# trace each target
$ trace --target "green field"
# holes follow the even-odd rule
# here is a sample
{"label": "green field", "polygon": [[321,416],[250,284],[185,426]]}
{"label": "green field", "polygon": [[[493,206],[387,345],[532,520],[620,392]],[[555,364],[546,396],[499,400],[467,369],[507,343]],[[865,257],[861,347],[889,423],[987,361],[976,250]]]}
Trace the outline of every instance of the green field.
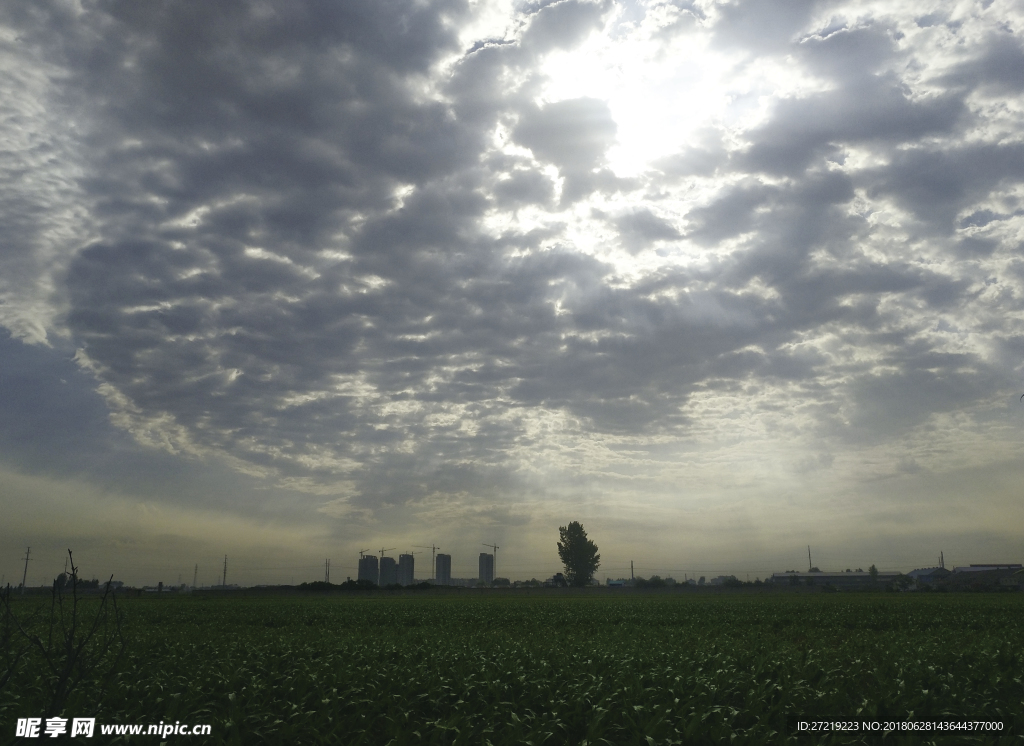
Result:
{"label": "green field", "polygon": [[[1015,733],[1024,735],[1024,594],[907,594],[672,594],[471,592],[460,593],[211,598],[183,596],[124,600],[128,652],[105,690],[88,677],[68,696],[65,717],[96,717],[98,723],[200,723],[212,725],[212,738],[168,737],[167,743],[299,744],[467,744],[878,743],[880,736],[829,739],[795,734],[785,716],[927,721],[932,719],[999,720]],[[43,716],[49,679],[37,654],[22,663],[0,696],[0,742],[39,742],[14,738],[16,718]],[[997,740],[958,733],[926,736],[889,735],[884,743],[993,743]],[[23,601],[13,606],[21,617],[39,602]],[[158,744],[161,738],[143,735],[127,742]],[[80,743],[113,742],[98,736]],[[1000,742],[1023,742],[1018,735]]]}

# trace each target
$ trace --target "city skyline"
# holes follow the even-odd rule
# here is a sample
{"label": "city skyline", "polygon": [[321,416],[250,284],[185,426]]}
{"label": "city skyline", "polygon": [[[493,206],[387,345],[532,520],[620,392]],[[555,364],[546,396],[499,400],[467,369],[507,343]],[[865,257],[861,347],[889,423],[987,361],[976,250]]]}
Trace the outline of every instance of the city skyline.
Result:
{"label": "city skyline", "polygon": [[558,572],[558,527],[579,520],[602,551],[598,577],[622,577],[632,561],[640,574],[761,575],[801,568],[808,543],[820,569],[915,567],[1024,560],[1024,262],[1024,8],[1010,0],[944,2],[637,0],[439,0],[145,5],[46,0],[0,10],[0,574],[20,582],[28,546],[30,586],[59,574],[70,546],[86,574],[138,584],[218,575],[225,553],[240,584],[303,582],[356,575],[359,552],[394,546],[393,558],[426,545],[451,556],[453,577],[474,577],[482,544],[498,547],[497,574],[519,580]]}
{"label": "city skyline", "polygon": [[[195,588],[220,587],[225,570],[230,577],[228,585],[247,587],[262,585],[295,585],[324,579],[324,564],[270,567],[243,563],[239,566],[223,557],[223,565],[194,565]],[[657,576],[682,582],[699,578],[734,575],[743,580],[764,579],[780,572],[804,572],[810,567],[808,554],[802,554],[803,566],[791,560],[784,570],[761,566],[744,568],[704,565],[687,567],[676,565],[662,567],[630,561],[614,565],[601,565],[594,577],[598,580]],[[191,581],[170,582],[175,577],[184,578],[184,571],[164,564],[164,572],[138,569],[125,574],[113,569],[82,568],[82,580],[94,578],[105,581],[112,573],[116,582],[124,582],[125,577],[134,578],[127,585],[155,587],[159,581],[170,587],[180,585],[193,586]],[[368,579],[377,584],[381,557],[370,551],[350,564],[343,559],[330,559],[333,583],[338,584],[347,580]],[[556,559],[546,563],[539,562],[505,568],[492,576],[513,581],[544,580],[563,569]],[[473,566],[467,561],[454,564],[460,572],[452,572],[451,555],[441,553],[436,556],[435,562],[447,563],[449,579],[467,580],[479,578],[480,560],[486,553],[479,553]],[[27,588],[49,587],[56,576],[49,571],[57,566],[50,557],[39,557],[33,552],[31,562],[42,560],[46,569],[27,573]],[[936,567],[946,563],[941,551],[935,558],[917,557],[918,562],[883,564],[879,569],[884,572],[903,572],[924,567]],[[825,552],[826,563],[822,563],[822,572],[842,572],[854,566],[859,572],[866,563],[851,562],[849,558]],[[410,555],[403,553],[383,554],[394,566],[391,570],[400,584],[405,584],[398,577],[401,558]],[[426,566],[413,576],[416,582],[432,581]],[[17,587],[21,576],[13,578],[5,573],[4,583]],[[973,564],[965,556],[949,567]],[[372,563],[364,573],[360,565],[364,560]],[[438,575],[437,584],[444,585],[443,578]],[[819,565],[816,553],[813,566]]]}

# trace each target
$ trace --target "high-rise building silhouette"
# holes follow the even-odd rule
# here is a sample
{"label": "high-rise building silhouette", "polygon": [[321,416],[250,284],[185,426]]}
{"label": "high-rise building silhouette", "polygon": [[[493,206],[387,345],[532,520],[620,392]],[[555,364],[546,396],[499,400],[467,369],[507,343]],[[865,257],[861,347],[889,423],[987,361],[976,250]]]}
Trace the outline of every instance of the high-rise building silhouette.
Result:
{"label": "high-rise building silhouette", "polygon": [[396,562],[393,558],[387,557],[382,557],[380,561],[379,570],[379,584],[382,588],[389,585],[393,585],[398,583],[398,567]]}
{"label": "high-rise building silhouette", "polygon": [[397,582],[403,586],[410,586],[414,584],[414,556],[411,554],[401,554],[399,557],[397,572]]}
{"label": "high-rise building silhouette", "polygon": [[479,558],[479,573],[478,577],[480,584],[489,585],[494,581],[494,555],[487,553],[480,553]]}
{"label": "high-rise building silhouette", "polygon": [[445,586],[451,585],[451,554],[436,554],[435,577],[436,577],[435,584]]}
{"label": "high-rise building silhouette", "polygon": [[358,568],[358,581],[366,580],[378,585],[379,578],[378,558],[374,555],[360,556]]}

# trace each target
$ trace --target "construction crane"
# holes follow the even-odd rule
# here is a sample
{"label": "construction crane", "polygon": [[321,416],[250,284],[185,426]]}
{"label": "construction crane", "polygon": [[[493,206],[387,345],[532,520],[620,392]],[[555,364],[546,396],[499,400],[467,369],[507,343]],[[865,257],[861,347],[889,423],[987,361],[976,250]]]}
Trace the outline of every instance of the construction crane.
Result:
{"label": "construction crane", "polygon": [[382,560],[386,551],[392,551],[396,549],[394,548],[390,548],[386,549],[382,548],[380,551],[381,557]]}
{"label": "construction crane", "polygon": [[366,552],[371,551],[368,549],[364,550],[359,550],[360,559],[361,558],[362,558]]}
{"label": "construction crane", "polygon": [[493,568],[494,577],[497,577],[496,564],[496,555],[499,548],[497,545],[482,543],[483,546],[487,546],[492,548],[494,556]]}
{"label": "construction crane", "polygon": [[428,547],[421,545],[413,545],[417,548],[423,548],[421,549],[432,548],[432,575],[431,577],[432,581],[436,579],[435,569],[436,565],[436,551],[441,548],[432,544],[432,545]]}

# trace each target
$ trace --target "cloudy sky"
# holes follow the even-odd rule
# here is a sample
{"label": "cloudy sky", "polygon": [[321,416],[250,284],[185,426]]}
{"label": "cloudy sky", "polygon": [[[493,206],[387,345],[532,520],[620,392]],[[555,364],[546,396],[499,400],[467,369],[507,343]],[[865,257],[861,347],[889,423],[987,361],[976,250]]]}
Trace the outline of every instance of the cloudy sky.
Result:
{"label": "cloudy sky", "polygon": [[756,574],[805,567],[807,544],[822,569],[914,566],[1024,560],[1024,256],[1024,3],[1012,0],[879,2],[673,0],[185,2],[39,0],[0,8],[0,570],[18,583],[26,546],[33,546],[29,584],[53,578],[70,546],[86,573],[142,582],[212,581],[228,553],[230,583],[316,580],[331,557],[332,580],[354,574],[358,550],[438,545],[453,554],[453,575],[474,576],[482,542],[499,544],[498,575],[543,578],[557,570],[557,526],[580,519],[602,550],[601,577],[637,574]]}

